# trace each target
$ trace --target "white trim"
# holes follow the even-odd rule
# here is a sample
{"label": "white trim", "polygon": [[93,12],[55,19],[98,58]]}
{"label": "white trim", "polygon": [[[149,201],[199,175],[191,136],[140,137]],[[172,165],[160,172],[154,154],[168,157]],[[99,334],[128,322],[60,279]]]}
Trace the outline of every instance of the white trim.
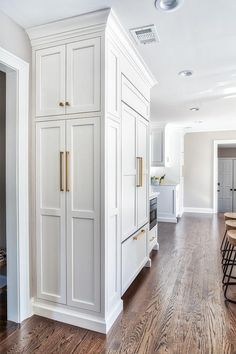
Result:
{"label": "white trim", "polygon": [[109,330],[123,309],[123,303],[121,299],[120,301],[114,309],[106,322],[103,318],[98,316],[81,313],[76,310],[73,310],[69,308],[60,307],[56,305],[42,303],[37,301],[33,303],[33,308],[34,314],[65,323],[76,326],[88,329],[89,330],[95,331],[106,334]]}
{"label": "white trim", "polygon": [[213,212],[216,213],[218,212],[218,201],[217,188],[218,170],[218,149],[219,145],[225,145],[236,144],[236,140],[214,140],[213,147]]}
{"label": "white trim", "polygon": [[177,223],[178,221],[176,217],[158,217],[158,222],[162,222],[173,223]]}
{"label": "white trim", "polygon": [[[28,114],[29,104],[28,100],[29,86],[29,64],[4,49],[0,47],[0,63],[9,69],[12,69],[16,74],[16,128],[16,164],[15,168],[16,172],[16,214],[16,235],[11,235],[12,238],[15,237],[16,253],[16,259],[10,259],[11,263],[15,269],[16,275],[16,281],[15,288],[16,294],[14,303],[12,305],[17,310],[13,313],[9,310],[12,304],[8,304],[8,320],[20,323],[32,314],[30,295],[29,262],[29,212],[28,207],[29,203],[28,188],[28,129]],[[9,279],[12,275],[8,273]],[[8,257],[11,256],[9,252]]]}
{"label": "white trim", "polygon": [[211,208],[197,208],[189,207],[185,207],[184,209],[184,213],[198,213],[211,214],[213,213],[213,209]]}

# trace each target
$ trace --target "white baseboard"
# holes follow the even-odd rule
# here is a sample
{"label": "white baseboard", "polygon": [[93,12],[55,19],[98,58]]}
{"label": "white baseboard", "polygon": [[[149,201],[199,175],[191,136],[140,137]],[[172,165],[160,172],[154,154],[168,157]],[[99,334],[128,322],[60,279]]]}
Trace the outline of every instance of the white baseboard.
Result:
{"label": "white baseboard", "polygon": [[199,208],[185,207],[184,210],[185,213],[203,213],[212,214],[214,213],[213,208]]}
{"label": "white baseboard", "polygon": [[109,330],[123,309],[123,303],[121,299],[119,303],[118,303],[110,314],[107,320],[102,317],[97,316],[83,313],[77,311],[70,308],[61,307],[58,305],[49,304],[38,302],[37,301],[33,303],[33,313],[37,315],[68,324],[84,328],[101,333],[106,334]]}
{"label": "white baseboard", "polygon": [[158,217],[158,222],[174,223],[177,223],[178,219],[177,221],[177,218],[173,217]]}

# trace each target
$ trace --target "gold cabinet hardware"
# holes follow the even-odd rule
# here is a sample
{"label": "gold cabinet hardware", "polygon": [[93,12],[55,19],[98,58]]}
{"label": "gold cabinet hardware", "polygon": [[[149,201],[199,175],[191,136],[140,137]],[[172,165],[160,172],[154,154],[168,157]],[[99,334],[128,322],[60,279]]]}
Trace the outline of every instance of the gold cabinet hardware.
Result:
{"label": "gold cabinet hardware", "polygon": [[60,191],[64,192],[64,152],[60,152]]}
{"label": "gold cabinet hardware", "polygon": [[135,235],[133,238],[133,240],[139,240],[145,233],[145,231],[146,230],[142,229],[139,234]]}
{"label": "gold cabinet hardware", "polygon": [[70,105],[69,101],[66,101],[65,104],[66,106],[70,106]]}
{"label": "gold cabinet hardware", "polygon": [[69,151],[67,151],[66,154],[66,191],[69,192],[70,190],[70,186],[69,181],[70,177],[69,168]]}
{"label": "gold cabinet hardware", "polygon": [[63,102],[59,102],[59,106],[62,107],[64,107],[64,103]]}
{"label": "gold cabinet hardware", "polygon": [[138,181],[136,185],[138,187],[142,187],[143,185],[143,158],[141,157],[136,157],[137,161],[138,178]]}

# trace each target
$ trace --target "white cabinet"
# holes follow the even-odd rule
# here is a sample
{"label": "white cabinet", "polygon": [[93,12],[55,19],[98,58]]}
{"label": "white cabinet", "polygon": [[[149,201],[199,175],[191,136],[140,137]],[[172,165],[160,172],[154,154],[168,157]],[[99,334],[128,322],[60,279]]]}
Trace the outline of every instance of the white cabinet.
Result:
{"label": "white cabinet", "polygon": [[140,271],[145,265],[148,259],[147,254],[147,245],[148,229],[148,225],[145,225],[144,227],[125,241],[123,242],[122,247],[122,294],[124,293]]}
{"label": "white cabinet", "polygon": [[65,121],[60,122],[50,122],[38,123],[36,129],[36,158],[37,162],[36,171],[36,229],[37,251],[37,297],[43,299],[66,304],[66,219],[65,192],[61,190],[65,187],[62,178],[62,173],[65,168]]}
{"label": "white cabinet", "polygon": [[148,193],[149,189],[149,173],[148,158],[149,136],[149,125],[147,121],[140,116],[138,116],[136,126],[136,133],[137,155],[137,165],[139,176],[138,175],[139,181],[137,191],[137,228],[141,227],[148,221],[149,201],[149,197]]}
{"label": "white cabinet", "polygon": [[160,194],[158,198],[157,209],[157,211],[158,221],[166,222],[170,222],[177,223],[177,219],[180,215],[180,207],[179,188],[179,184],[175,185],[165,185],[153,186],[153,191],[161,193]]}
{"label": "white cabinet", "polygon": [[123,102],[122,109],[122,239],[123,241],[148,221],[148,146],[149,142],[148,137],[148,122]]}
{"label": "white cabinet", "polygon": [[156,127],[151,129],[151,166],[156,167],[161,166],[165,166],[165,152],[166,154],[165,147],[165,132],[164,128],[160,127]]}
{"label": "white cabinet", "polygon": [[[36,190],[36,198],[32,201],[36,222],[32,227],[36,232],[32,234],[35,259],[33,266],[33,313],[103,333],[107,333],[111,326],[122,310],[123,306],[121,297],[122,289],[121,274],[129,264],[128,274],[123,273],[124,288],[127,288],[147,260],[147,235],[146,226],[148,219],[148,162],[150,89],[156,82],[110,9],[104,10],[46,24],[26,30],[32,43],[33,81],[33,90],[32,95],[34,124],[36,128],[36,141],[32,140],[36,147],[36,154],[32,165],[37,179],[32,178],[32,188]],[[132,235],[136,233],[139,227],[146,230],[135,240]],[[122,237],[129,240],[123,247],[123,269],[122,266]]]}
{"label": "white cabinet", "polygon": [[100,96],[101,74],[100,69],[101,65],[100,60],[100,38],[94,38],[92,39],[86,39],[64,45],[41,49],[36,51],[36,63],[35,67],[36,75],[36,117],[66,114],[81,113],[100,110]]}
{"label": "white cabinet", "polygon": [[55,122],[47,122],[37,123],[36,137],[37,143],[36,161],[37,181],[36,185],[37,191],[37,243],[37,277],[38,281],[37,290],[38,298],[54,301],[95,311],[100,311],[100,245],[99,198],[99,129],[98,118],[89,118]]}
{"label": "white cabinet", "polygon": [[88,118],[86,119],[80,119],[70,120],[66,122],[67,132],[66,136],[67,166],[67,238],[67,291],[68,299],[67,303],[72,306],[99,311],[100,301],[100,229],[99,215],[100,189],[100,176],[99,131],[98,118]]}
{"label": "white cabinet", "polygon": [[100,111],[100,87],[101,83],[100,76],[100,38],[94,38],[92,39],[84,40],[67,45],[67,64],[66,97],[66,112],[69,114],[83,112],[96,111]]}
{"label": "white cabinet", "polygon": [[137,187],[137,176],[136,163],[137,163],[136,156],[137,158],[136,149],[136,124],[137,114],[130,108],[124,104],[122,106],[122,241],[136,231],[137,227],[137,205],[136,201]]}
{"label": "white cabinet", "polygon": [[35,69],[36,79],[36,93],[35,97],[36,103],[36,116],[45,116],[65,114],[65,61],[66,49],[64,45],[56,46],[40,50],[36,52],[36,65]]}

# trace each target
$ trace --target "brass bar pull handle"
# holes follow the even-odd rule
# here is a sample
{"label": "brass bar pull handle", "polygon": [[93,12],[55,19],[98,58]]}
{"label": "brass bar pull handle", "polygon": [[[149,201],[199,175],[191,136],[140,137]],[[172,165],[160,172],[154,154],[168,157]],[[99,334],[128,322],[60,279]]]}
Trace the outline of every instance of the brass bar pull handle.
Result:
{"label": "brass bar pull handle", "polygon": [[141,156],[140,161],[140,184],[142,188],[143,185],[143,159]]}
{"label": "brass bar pull handle", "polygon": [[67,151],[66,154],[66,191],[69,192],[70,190],[70,186],[69,181],[70,177],[69,168],[69,151]]}
{"label": "brass bar pull handle", "polygon": [[138,187],[142,187],[143,185],[143,159],[144,158],[140,157],[135,158],[137,159],[137,163],[138,177],[138,181],[136,185]]}
{"label": "brass bar pull handle", "polygon": [[133,238],[133,240],[139,240],[143,235],[144,237],[145,232],[145,231],[146,230],[142,229],[139,234],[135,235]]}
{"label": "brass bar pull handle", "polygon": [[136,157],[136,163],[137,169],[136,167],[137,171],[137,180],[136,187],[141,187],[140,178],[140,159],[141,159],[140,157]]}
{"label": "brass bar pull handle", "polygon": [[60,152],[60,191],[64,192],[64,152]]}

